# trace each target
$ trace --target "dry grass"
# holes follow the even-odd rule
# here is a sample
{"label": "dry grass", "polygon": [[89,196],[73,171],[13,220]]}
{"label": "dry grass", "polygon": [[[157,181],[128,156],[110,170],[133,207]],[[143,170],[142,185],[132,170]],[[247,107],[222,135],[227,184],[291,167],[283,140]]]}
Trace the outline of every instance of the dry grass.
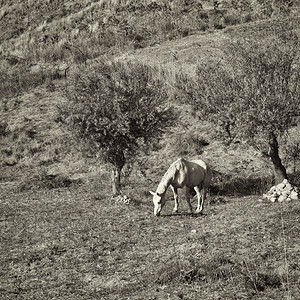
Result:
{"label": "dry grass", "polygon": [[[136,23],[136,17],[129,17],[130,25],[137,24],[128,40],[124,39],[124,25],[110,24],[100,39],[96,34],[103,16],[97,9],[106,1],[68,1],[64,7],[52,7],[54,1],[28,1],[30,5],[40,6],[21,20],[14,15],[27,12],[22,1],[7,1],[0,11],[1,37],[6,41],[1,44],[1,71],[0,169],[0,218],[1,236],[0,259],[0,299],[237,299],[300,299],[298,280],[300,273],[299,258],[299,202],[281,204],[261,203],[256,196],[240,197],[241,194],[258,193],[269,188],[269,164],[256,155],[254,150],[243,145],[225,145],[210,124],[203,124],[189,111],[184,111],[180,123],[157,143],[157,150],[146,157],[139,156],[124,171],[124,191],[132,200],[130,205],[115,202],[109,195],[109,169],[97,159],[84,159],[71,142],[70,134],[58,124],[56,108],[61,99],[64,82],[58,72],[71,64],[81,63],[104,53],[111,55],[118,54],[119,59],[138,60],[169,69],[167,81],[171,87],[177,70],[192,72],[194,63],[210,56],[221,57],[223,47],[239,36],[259,35],[263,37],[273,29],[269,21],[229,27],[222,31],[208,30],[207,16],[203,13],[196,29],[192,20],[177,21],[177,27],[169,20],[155,23],[162,26],[151,31],[143,29],[152,24],[153,17],[150,13],[147,19],[138,17],[144,24]],[[186,155],[196,155],[203,151],[202,156],[210,161],[217,173],[212,190],[215,194],[208,199],[203,216],[192,216],[184,214],[168,215],[172,211],[171,194],[167,194],[168,201],[162,218],[152,217],[152,204],[148,190],[155,188],[164,171],[183,149],[171,143],[184,133],[194,137],[196,132],[196,141]],[[240,22],[235,11],[230,10],[224,17],[225,26]],[[211,10],[211,3],[205,0],[204,10]],[[187,209],[183,200],[180,207],[184,213]],[[110,1],[111,8],[121,2]],[[41,42],[47,34],[50,42]],[[131,53],[123,54],[124,49],[131,49]],[[191,36],[197,29],[203,33]],[[210,143],[203,147],[200,140]],[[120,17],[128,16],[125,9]],[[236,198],[227,197],[230,191]],[[135,1],[121,1],[127,5]],[[150,45],[147,49],[137,49]]]}
{"label": "dry grass", "polygon": [[[134,204],[120,204],[109,198],[103,188],[93,189],[89,186],[66,189],[45,190],[16,193],[11,186],[1,184],[0,215],[2,237],[0,254],[1,266],[1,299],[52,299],[56,297],[63,299],[165,299],[235,299],[298,299],[300,292],[297,282],[300,275],[298,238],[299,224],[299,203],[279,204],[262,203],[257,201],[257,197],[227,198],[225,203],[208,206],[204,215],[195,217],[183,214],[175,216],[168,215],[172,204],[168,201],[162,217],[154,219],[150,197],[138,199]],[[182,211],[187,208],[183,204]]]}
{"label": "dry grass", "polygon": [[[124,1],[120,0],[100,1],[95,2],[74,0],[67,3],[52,1],[33,1],[29,7],[22,1],[16,1],[9,3],[0,9],[0,24],[3,31],[1,36],[3,40],[0,49],[4,54],[13,54],[34,63],[63,61],[82,62],[106,54],[122,53],[124,51],[138,49],[187,36],[200,32],[224,28],[229,26],[266,18],[264,5],[258,5],[255,1],[238,6],[228,1],[224,7],[218,10],[213,10],[213,1],[194,1],[190,2],[176,1],[171,2],[165,0],[155,1],[151,0],[143,1],[130,0]],[[289,13],[290,17],[298,13],[299,4],[295,1]],[[287,17],[283,14],[277,18]],[[22,18],[17,18],[21,14]]]}

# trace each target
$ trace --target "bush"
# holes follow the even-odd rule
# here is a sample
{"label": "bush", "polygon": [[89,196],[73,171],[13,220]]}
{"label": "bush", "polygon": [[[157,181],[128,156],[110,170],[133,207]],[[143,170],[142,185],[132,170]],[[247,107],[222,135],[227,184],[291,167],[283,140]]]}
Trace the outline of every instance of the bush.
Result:
{"label": "bush", "polygon": [[55,175],[49,175],[46,171],[42,169],[35,174],[29,177],[24,178],[19,184],[18,188],[20,192],[35,189],[45,189],[64,188],[83,183],[81,179],[72,180],[69,176],[61,174]]}
{"label": "bush", "polygon": [[170,151],[174,153],[174,155],[179,156],[186,156],[199,155],[203,153],[203,147],[204,147],[210,144],[209,143],[204,137],[198,135],[198,133],[192,132],[185,132],[181,133],[175,134],[173,138],[171,139],[169,147],[170,147]]}
{"label": "bush", "polygon": [[51,72],[45,72],[41,69],[36,72],[32,72],[29,66],[23,64],[19,64],[9,69],[0,69],[0,95],[2,98],[11,97],[18,95],[38,86],[46,82],[47,78],[51,77]]}
{"label": "bush", "polygon": [[237,24],[241,23],[240,17],[234,12],[227,12],[224,16],[224,24],[227,26],[237,25]]}

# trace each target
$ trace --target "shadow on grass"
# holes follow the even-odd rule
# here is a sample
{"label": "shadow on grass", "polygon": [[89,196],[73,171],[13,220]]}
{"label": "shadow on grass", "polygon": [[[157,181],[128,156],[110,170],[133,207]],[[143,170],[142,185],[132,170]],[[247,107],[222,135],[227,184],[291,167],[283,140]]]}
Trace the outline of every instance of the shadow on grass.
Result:
{"label": "shadow on grass", "polygon": [[173,259],[168,263],[164,264],[158,271],[154,280],[158,285],[164,285],[172,283],[182,284],[190,284],[194,283],[203,284],[229,284],[233,284],[245,292],[246,295],[250,296],[258,295],[267,289],[272,289],[277,292],[282,288],[282,282],[279,275],[271,271],[269,272],[258,272],[255,266],[248,266],[246,271],[243,265],[243,261],[240,261],[233,257],[228,257],[221,253],[216,253],[215,255],[201,261],[195,260],[194,257],[188,255],[179,261]]}
{"label": "shadow on grass", "polygon": [[257,194],[261,194],[265,192],[274,184],[274,180],[273,176],[259,177],[246,177],[234,176],[226,174],[217,174],[214,179],[214,181],[210,188],[210,192],[212,195],[233,196],[241,196]]}
{"label": "shadow on grass", "polygon": [[198,218],[207,216],[207,214],[205,213],[196,214],[198,213],[179,212],[181,213],[176,213],[166,214],[160,215],[160,219],[162,216],[163,218],[168,217],[183,217]]}
{"label": "shadow on grass", "polygon": [[[274,176],[264,176],[266,177],[256,176],[258,177],[252,176],[247,177],[241,176],[235,176],[226,174],[216,173],[213,182],[210,188],[210,192],[212,195],[223,196],[233,196],[260,195],[267,191],[275,184],[275,180]],[[288,179],[291,184],[298,186],[300,186],[300,172],[295,172],[291,174],[288,174]]]}

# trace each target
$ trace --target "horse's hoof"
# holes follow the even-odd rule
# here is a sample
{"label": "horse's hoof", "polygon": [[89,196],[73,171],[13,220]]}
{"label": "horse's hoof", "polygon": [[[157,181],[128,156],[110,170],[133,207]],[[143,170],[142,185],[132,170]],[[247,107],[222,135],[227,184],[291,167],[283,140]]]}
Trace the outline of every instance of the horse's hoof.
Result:
{"label": "horse's hoof", "polygon": [[174,210],[173,209],[172,214],[177,214],[178,212],[178,210]]}
{"label": "horse's hoof", "polygon": [[192,210],[188,210],[188,214],[193,214],[193,211]]}
{"label": "horse's hoof", "polygon": [[202,211],[204,210],[196,210],[196,212],[194,213],[198,214],[202,214]]}

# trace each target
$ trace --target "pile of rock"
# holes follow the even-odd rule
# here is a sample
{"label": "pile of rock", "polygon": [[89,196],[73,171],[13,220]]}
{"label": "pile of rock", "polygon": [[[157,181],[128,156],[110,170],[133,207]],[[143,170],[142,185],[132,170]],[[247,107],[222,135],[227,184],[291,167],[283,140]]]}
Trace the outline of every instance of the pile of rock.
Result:
{"label": "pile of rock", "polygon": [[273,186],[266,194],[263,194],[263,199],[266,199],[271,201],[272,202],[277,202],[275,201],[282,202],[286,201],[299,200],[300,198],[300,192],[298,188],[290,184],[286,178],[285,180],[277,185]]}
{"label": "pile of rock", "polygon": [[113,197],[116,203],[129,204],[131,202],[130,198],[126,195],[118,195],[114,197]]}

